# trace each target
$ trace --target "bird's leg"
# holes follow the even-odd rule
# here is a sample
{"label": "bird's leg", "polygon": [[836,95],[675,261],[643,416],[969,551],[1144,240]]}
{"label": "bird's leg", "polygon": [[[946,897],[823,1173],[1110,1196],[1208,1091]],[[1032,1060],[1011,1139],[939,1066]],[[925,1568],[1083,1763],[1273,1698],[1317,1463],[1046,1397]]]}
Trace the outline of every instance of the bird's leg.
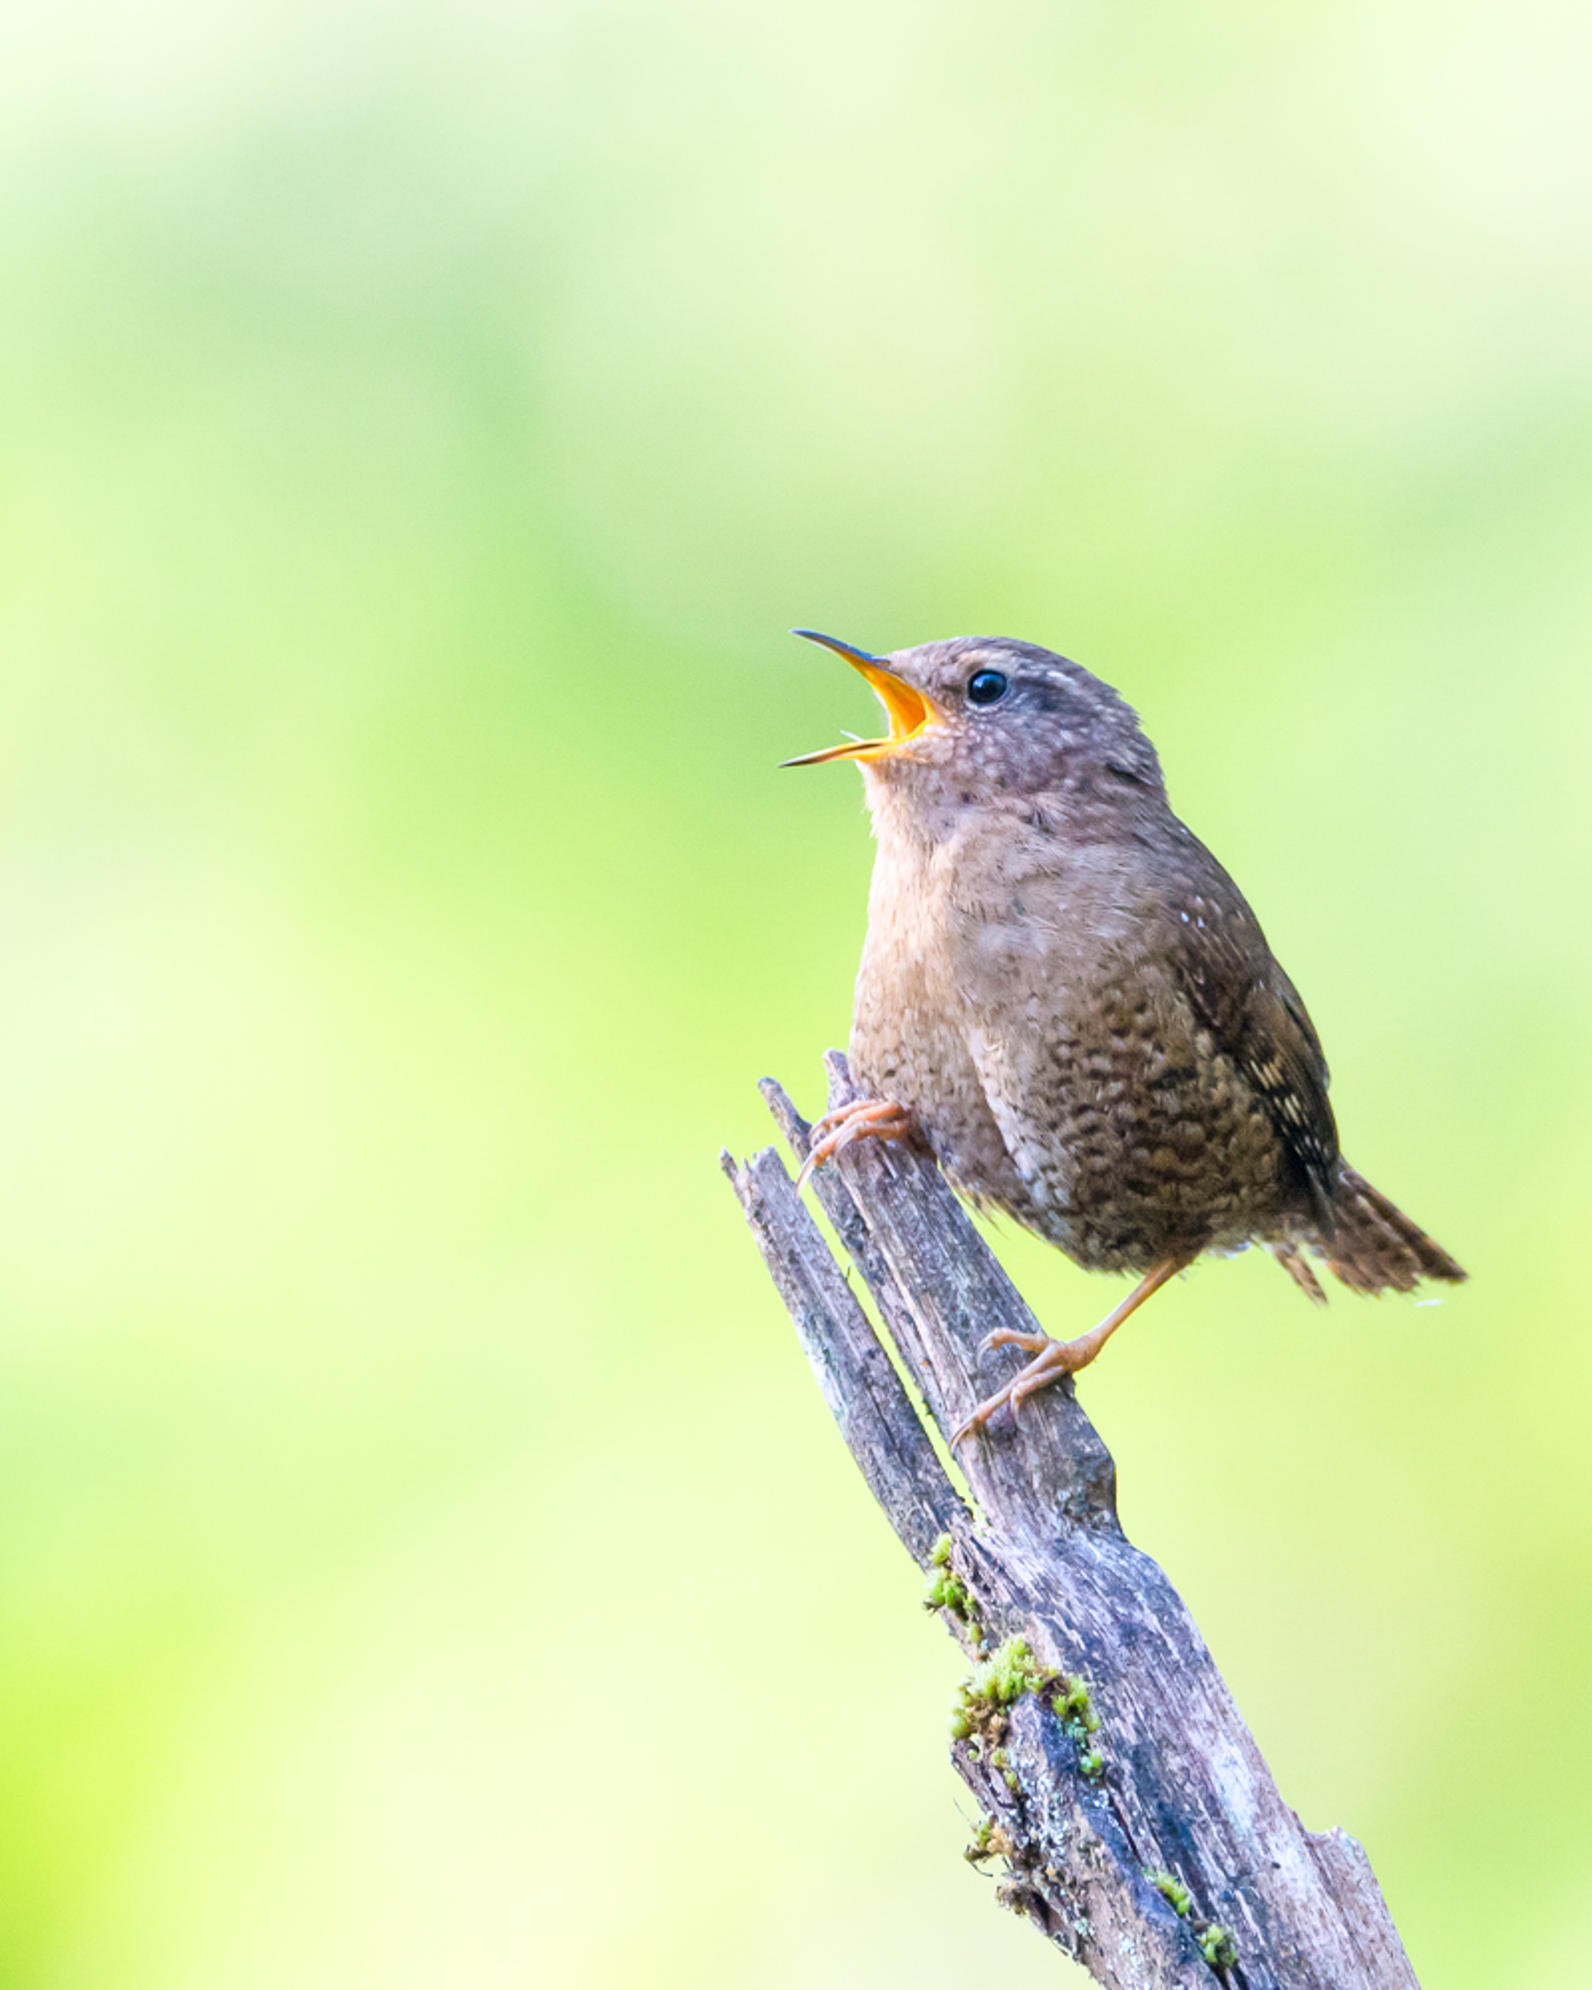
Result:
{"label": "bird's leg", "polygon": [[1136,1287],[1090,1331],[1067,1342],[1000,1328],[985,1341],[985,1347],[1019,1345],[1035,1357],[997,1392],[977,1406],[948,1440],[953,1448],[971,1435],[982,1431],[1002,1404],[1010,1404],[1014,1418],[1025,1400],[1065,1375],[1077,1373],[1094,1360],[1115,1330],[1167,1281],[1187,1266],[1192,1258],[1185,1254],[1165,1259],[1145,1275]]}
{"label": "bird's leg", "polygon": [[814,1170],[851,1145],[862,1139],[903,1140],[917,1132],[917,1120],[911,1109],[889,1100],[858,1100],[825,1113],[811,1128],[809,1151],[795,1182],[798,1194]]}

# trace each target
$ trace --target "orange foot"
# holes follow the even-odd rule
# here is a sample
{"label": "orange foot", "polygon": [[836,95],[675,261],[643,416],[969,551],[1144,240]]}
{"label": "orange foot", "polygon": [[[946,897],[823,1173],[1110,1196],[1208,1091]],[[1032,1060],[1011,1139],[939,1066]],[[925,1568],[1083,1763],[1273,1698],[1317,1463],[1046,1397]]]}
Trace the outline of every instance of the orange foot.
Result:
{"label": "orange foot", "polygon": [[1143,1302],[1191,1261],[1187,1256],[1169,1258],[1151,1270],[1125,1299],[1089,1332],[1065,1343],[1047,1336],[1000,1329],[988,1336],[979,1352],[1015,1344],[1035,1357],[1001,1389],[977,1406],[952,1435],[948,1443],[954,1448],[969,1436],[982,1432],[1003,1404],[1009,1404],[1015,1419],[1026,1399],[1068,1374],[1075,1374],[1094,1360],[1112,1334]]}
{"label": "orange foot", "polygon": [[809,1151],[796,1180],[798,1194],[813,1172],[836,1154],[862,1139],[905,1140],[917,1131],[918,1123],[911,1109],[889,1100],[858,1100],[825,1113],[811,1128]]}

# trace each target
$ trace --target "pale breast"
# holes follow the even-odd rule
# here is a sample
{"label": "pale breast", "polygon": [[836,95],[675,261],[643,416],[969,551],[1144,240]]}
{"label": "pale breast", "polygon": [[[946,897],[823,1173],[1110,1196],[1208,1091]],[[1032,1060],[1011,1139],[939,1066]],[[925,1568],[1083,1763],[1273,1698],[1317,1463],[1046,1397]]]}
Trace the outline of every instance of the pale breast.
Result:
{"label": "pale breast", "polygon": [[1027,1223],[1033,1219],[1027,1186],[1014,1165],[970,1050],[965,1002],[957,984],[955,935],[959,920],[952,898],[953,871],[930,854],[880,841],[870,893],[868,930],[856,983],[849,1053],[854,1078],[870,1095],[894,1099],[915,1111],[939,1162],[958,1189],[976,1202],[994,1202]]}

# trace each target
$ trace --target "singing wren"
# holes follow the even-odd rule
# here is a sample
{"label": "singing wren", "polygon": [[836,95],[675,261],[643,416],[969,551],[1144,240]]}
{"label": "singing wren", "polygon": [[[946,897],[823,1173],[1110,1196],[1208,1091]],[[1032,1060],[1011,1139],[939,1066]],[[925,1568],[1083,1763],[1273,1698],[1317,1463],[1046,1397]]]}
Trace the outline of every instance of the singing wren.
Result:
{"label": "singing wren", "polygon": [[804,1175],[859,1138],[924,1140],[954,1187],[974,1205],[1003,1211],[1088,1269],[1138,1275],[1133,1291],[1089,1332],[1070,1340],[996,1333],[991,1345],[1019,1344],[1033,1359],[969,1416],[952,1441],[983,1431],[995,1412],[1084,1367],[1143,1300],[1201,1255],[1263,1244],[1312,1300],[1325,1301],[1311,1257],[1356,1292],[1408,1291],[1420,1280],[1462,1281],[1462,1267],[1341,1157],[1321,1044],[1305,1007],[1234,881],[1169,806],[1158,756],[1133,711],[1112,688],[1077,664],[1040,646],[1002,638],[962,637],[875,656],[813,631],[795,631],[847,659],[870,683],[888,714],[889,734],[800,756],[788,766],[850,758],[861,768],[877,846],[850,1039],[850,1068],[865,1097],[817,1122]]}

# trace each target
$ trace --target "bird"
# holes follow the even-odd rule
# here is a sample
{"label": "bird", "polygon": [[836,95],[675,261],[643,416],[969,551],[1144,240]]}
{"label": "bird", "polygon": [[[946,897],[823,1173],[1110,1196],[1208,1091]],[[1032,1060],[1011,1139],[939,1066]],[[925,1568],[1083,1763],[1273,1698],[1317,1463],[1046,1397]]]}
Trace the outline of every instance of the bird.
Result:
{"label": "bird", "polygon": [[1018,1346],[1031,1358],[952,1433],[955,1447],[1094,1360],[1125,1319],[1198,1258],[1262,1245],[1314,1303],[1326,1302],[1313,1259],[1355,1293],[1408,1292],[1422,1279],[1459,1283],[1467,1274],[1447,1252],[1342,1158],[1320,1037],[1237,884],[1170,806],[1158,755],[1134,711],[1112,687],[1077,663],[1034,643],[964,636],[877,655],[803,628],[792,632],[841,656],[865,678],[884,706],[889,732],[794,757],[787,767],[850,759],[860,766],[876,847],[848,1049],[859,1097],[816,1121],[799,1181],[861,1139],[925,1144],[956,1191],[977,1208],[1006,1214],[1088,1270],[1136,1276],[1134,1288],[1090,1330],[1070,1340],[1001,1329],[983,1347]]}

